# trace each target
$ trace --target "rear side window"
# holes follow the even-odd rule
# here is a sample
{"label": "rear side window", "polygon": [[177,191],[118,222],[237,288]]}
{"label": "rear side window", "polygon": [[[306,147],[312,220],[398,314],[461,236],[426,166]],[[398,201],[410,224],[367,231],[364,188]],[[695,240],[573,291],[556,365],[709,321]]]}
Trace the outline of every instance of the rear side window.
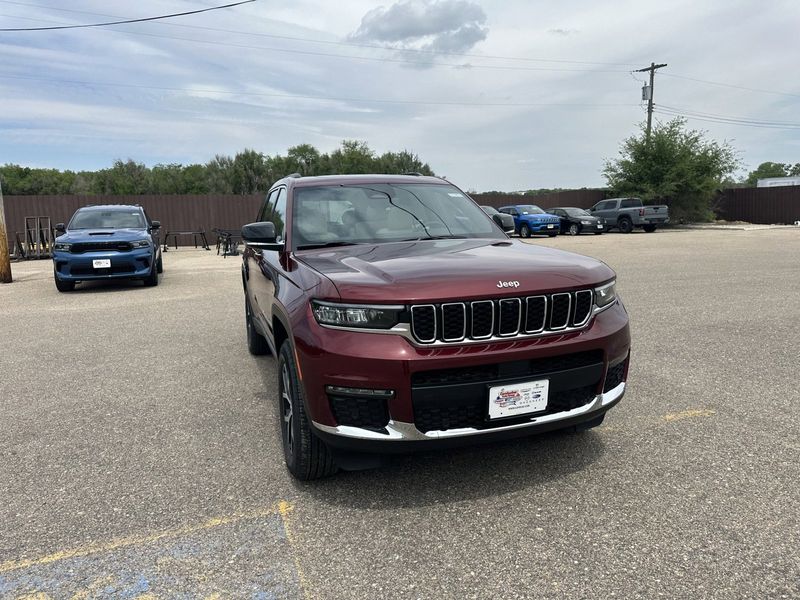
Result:
{"label": "rear side window", "polygon": [[610,210],[616,207],[616,201],[605,201],[600,203],[596,206],[596,210]]}
{"label": "rear side window", "polygon": [[641,201],[638,199],[623,199],[620,204],[620,208],[624,208],[641,207]]}

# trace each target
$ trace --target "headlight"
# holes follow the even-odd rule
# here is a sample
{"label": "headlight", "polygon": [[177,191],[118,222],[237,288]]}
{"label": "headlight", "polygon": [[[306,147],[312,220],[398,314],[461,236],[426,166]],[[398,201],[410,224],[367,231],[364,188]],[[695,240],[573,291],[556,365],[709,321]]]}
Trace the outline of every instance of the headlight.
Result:
{"label": "headlight", "polygon": [[583,225],[590,225],[593,223],[590,221],[581,221],[580,223]]}
{"label": "headlight", "polygon": [[62,242],[60,243],[56,242],[53,247],[54,251],[70,252],[71,250],[71,244]]}
{"label": "headlight", "polygon": [[138,240],[131,242],[130,242],[133,248],[143,248],[150,247],[150,241],[147,239],[141,239],[143,240]]}
{"label": "headlight", "polygon": [[342,304],[312,300],[312,309],[315,317],[320,324],[344,327],[379,329],[389,329],[399,322],[400,313],[406,310],[404,306]]}
{"label": "headlight", "polygon": [[616,299],[615,280],[602,286],[595,288],[595,304],[598,309],[603,309],[609,307]]}

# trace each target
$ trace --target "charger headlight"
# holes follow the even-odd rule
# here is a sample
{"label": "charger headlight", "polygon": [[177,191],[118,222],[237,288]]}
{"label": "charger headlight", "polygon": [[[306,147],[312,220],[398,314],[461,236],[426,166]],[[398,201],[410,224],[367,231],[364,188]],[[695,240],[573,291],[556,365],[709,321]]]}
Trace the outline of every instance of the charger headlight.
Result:
{"label": "charger headlight", "polygon": [[53,250],[55,251],[70,252],[71,250],[71,244],[62,242],[56,242],[53,246]]}
{"label": "charger headlight", "polygon": [[616,301],[617,297],[615,286],[616,282],[615,280],[603,285],[595,288],[595,304],[598,309],[603,309],[609,307]]}
{"label": "charger headlight", "polygon": [[342,327],[376,329],[389,329],[400,322],[400,315],[405,310],[404,306],[346,304],[313,300],[311,304],[315,319],[321,324]]}

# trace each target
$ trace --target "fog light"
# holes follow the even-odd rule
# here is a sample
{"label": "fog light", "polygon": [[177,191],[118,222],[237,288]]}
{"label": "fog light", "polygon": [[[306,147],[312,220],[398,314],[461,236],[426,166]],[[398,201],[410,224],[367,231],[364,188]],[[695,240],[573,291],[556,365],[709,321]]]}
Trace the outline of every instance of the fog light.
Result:
{"label": "fog light", "polygon": [[326,385],[325,388],[327,393],[334,395],[341,395],[374,398],[393,398],[395,394],[394,390],[361,388],[357,388],[331,385]]}

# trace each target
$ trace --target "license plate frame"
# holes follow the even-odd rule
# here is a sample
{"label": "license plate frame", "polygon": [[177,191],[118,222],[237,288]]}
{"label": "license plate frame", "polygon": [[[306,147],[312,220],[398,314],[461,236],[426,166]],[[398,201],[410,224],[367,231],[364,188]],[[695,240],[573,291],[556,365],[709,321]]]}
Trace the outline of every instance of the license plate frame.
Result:
{"label": "license plate frame", "polygon": [[539,379],[493,386],[488,388],[487,421],[494,421],[528,415],[542,412],[547,409],[549,398],[549,379]]}
{"label": "license plate frame", "polygon": [[111,259],[93,259],[92,263],[93,269],[111,269]]}

